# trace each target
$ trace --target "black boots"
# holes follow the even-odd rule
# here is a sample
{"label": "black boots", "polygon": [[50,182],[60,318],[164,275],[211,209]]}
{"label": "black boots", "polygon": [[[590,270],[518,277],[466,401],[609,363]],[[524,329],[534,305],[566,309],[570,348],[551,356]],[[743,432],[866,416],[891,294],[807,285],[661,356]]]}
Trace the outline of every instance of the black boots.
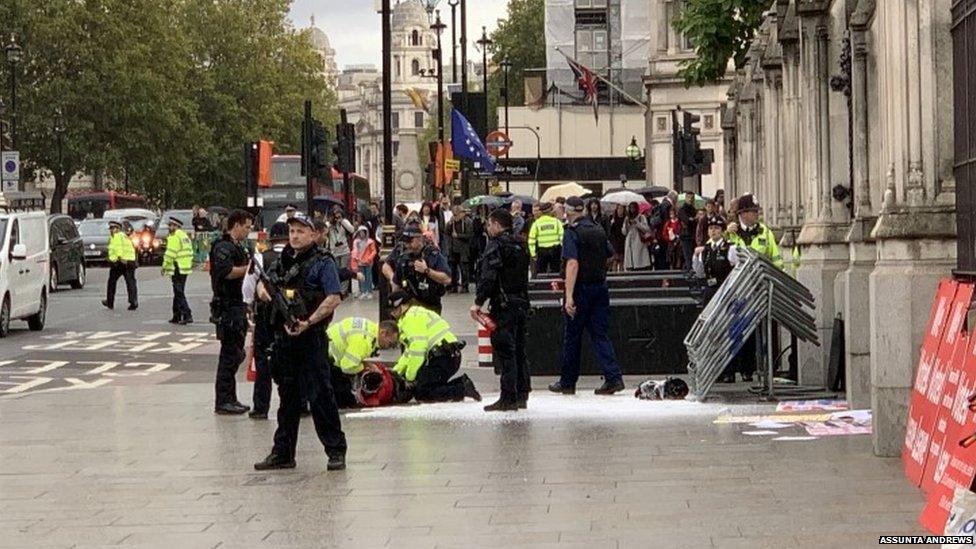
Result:
{"label": "black boots", "polygon": [[465,374],[462,377],[464,388],[464,397],[471,398],[478,402],[482,401],[482,397],[476,388],[472,380]]}
{"label": "black boots", "polygon": [[566,395],[575,395],[575,386],[563,386],[558,380],[548,386],[549,391]]}
{"label": "black boots", "polygon": [[605,381],[601,387],[598,388],[593,392],[597,395],[611,395],[617,392],[624,390],[625,386],[622,380],[619,380],[614,382]]}
{"label": "black boots", "polygon": [[215,413],[219,415],[240,415],[246,413],[250,409],[249,407],[239,403],[225,403],[215,407]]}
{"label": "black boots", "polygon": [[272,453],[266,457],[263,461],[254,464],[254,469],[260,471],[286,469],[292,469],[296,467],[296,463],[293,458],[287,459]]}
{"label": "black boots", "polygon": [[484,407],[484,412],[496,412],[517,411],[519,408],[518,401],[502,397],[494,403]]}
{"label": "black boots", "polygon": [[338,455],[334,456],[329,456],[328,460],[327,469],[329,471],[333,471],[344,470],[346,467],[345,459],[345,455]]}

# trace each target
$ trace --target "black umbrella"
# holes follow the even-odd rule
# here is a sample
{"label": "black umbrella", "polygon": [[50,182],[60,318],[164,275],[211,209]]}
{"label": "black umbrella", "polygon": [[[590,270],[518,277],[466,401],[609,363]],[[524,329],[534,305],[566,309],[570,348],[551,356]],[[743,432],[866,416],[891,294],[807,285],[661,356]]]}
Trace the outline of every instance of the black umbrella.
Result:
{"label": "black umbrella", "polygon": [[345,206],[341,200],[333,196],[322,195],[314,197],[313,202],[313,210],[327,214],[331,211],[334,205],[337,205],[345,211]]}
{"label": "black umbrella", "polygon": [[662,186],[648,186],[637,189],[630,189],[649,200],[653,198],[659,198],[667,195],[671,190]]}

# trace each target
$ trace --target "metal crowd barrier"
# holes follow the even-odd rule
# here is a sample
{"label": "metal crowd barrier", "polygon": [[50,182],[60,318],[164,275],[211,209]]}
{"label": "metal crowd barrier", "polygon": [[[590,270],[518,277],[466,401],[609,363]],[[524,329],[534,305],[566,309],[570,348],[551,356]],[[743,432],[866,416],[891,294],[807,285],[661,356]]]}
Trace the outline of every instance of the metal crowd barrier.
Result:
{"label": "metal crowd barrier", "polygon": [[774,397],[775,358],[773,351],[773,325],[777,324],[791,331],[798,339],[820,345],[813,313],[815,306],[814,297],[807,288],[769,261],[750,249],[740,248],[736,250],[744,261],[735,268],[699,316],[684,341],[690,362],[688,368],[692,384],[692,393],[695,398],[702,399],[753,333],[757,332],[759,343],[757,347],[757,366],[767,365],[766,372],[758,368],[765,384],[765,392],[770,399]]}

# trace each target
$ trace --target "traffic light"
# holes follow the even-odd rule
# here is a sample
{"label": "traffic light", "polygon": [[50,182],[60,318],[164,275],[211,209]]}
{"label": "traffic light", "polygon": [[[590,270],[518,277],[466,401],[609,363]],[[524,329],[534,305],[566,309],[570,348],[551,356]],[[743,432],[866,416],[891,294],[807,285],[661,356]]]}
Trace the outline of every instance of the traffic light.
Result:
{"label": "traffic light", "polygon": [[336,170],[342,173],[350,173],[355,171],[355,126],[350,123],[341,123],[336,125],[336,142],[333,147],[333,151],[335,155],[335,166]]}
{"label": "traffic light", "polygon": [[319,121],[313,119],[309,139],[309,149],[310,153],[309,164],[310,173],[311,177],[318,179],[329,169],[330,164],[327,145],[329,140],[329,135],[323,124]]}
{"label": "traffic light", "polygon": [[258,187],[267,188],[271,187],[273,184],[271,173],[272,166],[273,147],[274,143],[266,140],[261,140],[257,142],[257,166],[256,175]]}

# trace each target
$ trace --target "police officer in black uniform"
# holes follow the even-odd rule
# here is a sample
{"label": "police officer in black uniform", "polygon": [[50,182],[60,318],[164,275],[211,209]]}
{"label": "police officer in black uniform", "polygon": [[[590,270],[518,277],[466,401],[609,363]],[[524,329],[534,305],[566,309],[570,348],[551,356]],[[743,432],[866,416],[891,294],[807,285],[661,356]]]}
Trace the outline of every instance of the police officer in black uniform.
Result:
{"label": "police officer in black uniform", "polygon": [[401,241],[388,256],[382,268],[383,273],[392,285],[392,292],[403,291],[407,292],[415,302],[439,314],[443,311],[441,299],[452,282],[451,270],[447,259],[435,248],[427,242],[421,230],[419,222],[411,221],[406,224],[401,233]]}
{"label": "police officer in black uniform", "polygon": [[[737,261],[736,246],[725,239],[724,234],[726,227],[725,219],[719,215],[708,218],[707,225],[709,240],[705,245],[697,249],[693,261],[693,267],[697,275],[705,279],[705,285],[703,296],[706,304],[712,299],[734,268]],[[744,359],[736,357],[729,365],[718,379],[719,383],[735,383],[735,371],[740,368]],[[740,356],[747,358],[751,353],[740,353]],[[754,344],[748,348],[755,349]]]}
{"label": "police officer in black uniform", "polygon": [[[272,387],[271,366],[269,354],[272,348],[273,338],[273,306],[269,303],[255,298],[253,307],[254,315],[254,350],[256,376],[253,392],[253,409],[248,416],[253,419],[267,419],[270,407]],[[255,256],[255,262],[260,262],[262,269],[269,269],[279,257],[289,239],[289,230],[287,224],[283,222],[276,222],[269,231],[269,242],[271,246],[259,256]]]}
{"label": "police officer in black uniform", "polygon": [[498,401],[483,408],[486,412],[499,411],[511,411],[527,407],[527,401],[530,390],[530,374],[527,367],[525,346],[526,330],[526,319],[529,307],[528,282],[530,259],[525,242],[513,233],[513,217],[509,211],[499,208],[489,214],[487,231],[491,238],[481,259],[475,303],[470,309],[471,316],[477,323],[479,314],[486,301],[490,300],[490,312],[497,326],[491,335],[492,349],[501,362],[501,395]]}
{"label": "police officer in black uniform", "polygon": [[221,342],[215,386],[215,413],[235,415],[245,413],[250,409],[238,401],[236,391],[236,373],[246,354],[244,348],[247,329],[247,316],[242,294],[243,280],[249,269],[250,255],[244,244],[253,224],[253,216],[246,211],[236,210],[228,217],[227,224],[228,229],[212,247],[210,255],[213,300],[211,304],[211,321],[217,326],[217,338]]}
{"label": "police officer in black uniform", "polygon": [[341,288],[335,259],[316,245],[316,233],[313,221],[303,214],[297,213],[287,221],[289,228],[289,244],[269,269],[270,289],[259,283],[256,297],[267,302],[278,302],[286,311],[275,307],[273,326],[272,376],[278,385],[280,404],[273,449],[266,459],[253,465],[257,470],[288,469],[296,467],[295,456],[303,397],[309,402],[316,432],[328,456],[327,470],[345,469],[346,443],[330,378],[331,362],[325,330],[341,300]]}
{"label": "police officer in black uniform", "polygon": [[584,214],[584,201],[576,196],[566,200],[566,211],[570,222],[564,235],[562,252],[565,263],[565,293],[564,302],[565,320],[562,371],[560,379],[550,385],[548,390],[563,394],[574,394],[580,371],[581,338],[584,330],[588,332],[596,355],[604,374],[604,384],[594,391],[599,395],[611,395],[625,388],[621,371],[608,335],[610,310],[608,286],[606,282],[607,262],[614,254],[603,228]]}

